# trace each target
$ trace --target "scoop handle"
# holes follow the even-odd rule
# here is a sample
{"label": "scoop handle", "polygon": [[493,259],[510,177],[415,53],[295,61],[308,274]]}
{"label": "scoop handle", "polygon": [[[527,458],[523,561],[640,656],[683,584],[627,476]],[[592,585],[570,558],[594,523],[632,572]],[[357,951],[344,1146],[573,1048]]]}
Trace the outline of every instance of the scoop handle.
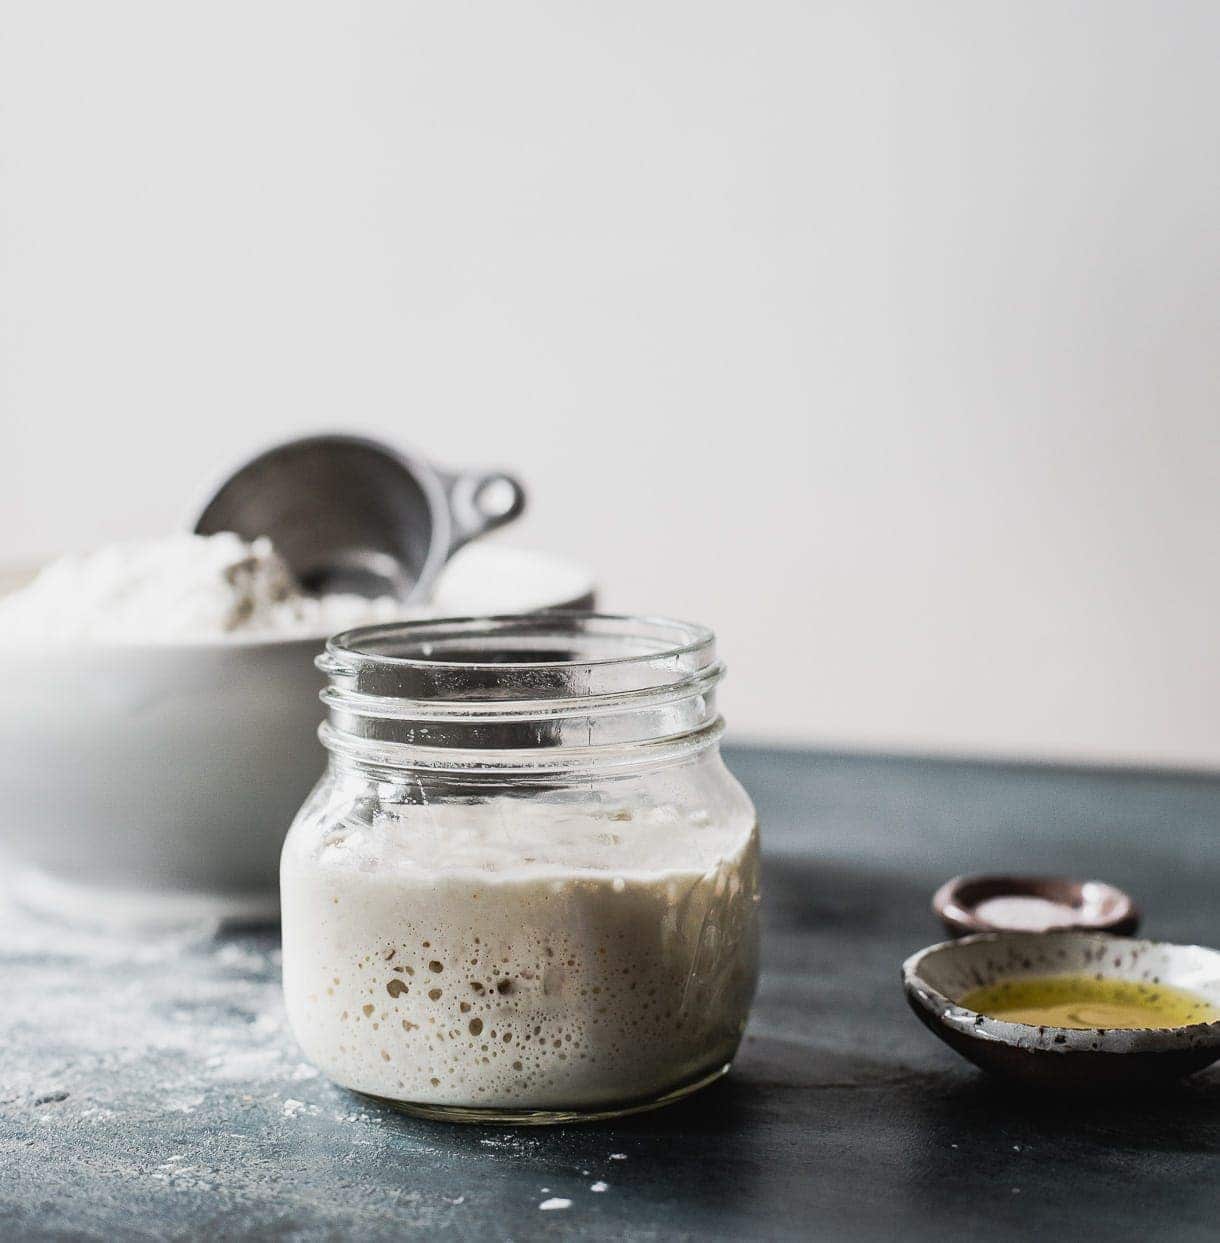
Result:
{"label": "scoop handle", "polygon": [[513,476],[501,470],[453,472],[438,472],[444,485],[452,521],[451,553],[476,537],[511,522],[525,510],[526,494],[522,484]]}

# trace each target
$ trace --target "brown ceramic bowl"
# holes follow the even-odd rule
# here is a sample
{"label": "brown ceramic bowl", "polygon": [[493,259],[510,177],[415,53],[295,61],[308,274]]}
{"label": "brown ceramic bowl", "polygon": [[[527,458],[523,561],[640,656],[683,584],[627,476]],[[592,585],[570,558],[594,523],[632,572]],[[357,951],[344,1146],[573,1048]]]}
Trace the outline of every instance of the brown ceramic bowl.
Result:
{"label": "brown ceramic bowl", "polygon": [[1041,876],[977,875],[955,877],[939,888],[932,900],[932,908],[952,937],[984,932],[1040,932],[1071,929],[1127,935],[1136,933],[1141,915],[1129,895],[1106,882]]}
{"label": "brown ceramic bowl", "polygon": [[1198,1071],[1220,1059],[1220,1022],[1148,1029],[1074,1029],[1016,1023],[980,1014],[962,1005],[959,1000],[973,989],[1003,980],[1035,975],[1083,973],[1133,981],[1165,983],[1194,993],[1220,1006],[1220,951],[1080,932],[976,934],[928,947],[909,958],[902,968],[904,991],[915,1014],[939,1038],[983,1070],[1032,1085],[1090,1091],[1173,1080]]}

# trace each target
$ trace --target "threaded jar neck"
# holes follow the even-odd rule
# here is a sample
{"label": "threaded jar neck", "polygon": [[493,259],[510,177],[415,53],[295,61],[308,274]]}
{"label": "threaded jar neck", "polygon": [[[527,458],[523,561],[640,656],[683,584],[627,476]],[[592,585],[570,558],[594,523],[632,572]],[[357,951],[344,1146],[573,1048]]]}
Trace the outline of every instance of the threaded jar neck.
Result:
{"label": "threaded jar neck", "polygon": [[528,771],[600,762],[629,764],[643,750],[701,747],[715,741],[722,729],[713,694],[725,670],[716,655],[714,634],[706,627],[665,619],[559,611],[522,615],[413,621],[350,630],[331,638],[316,664],[330,679],[321,696],[330,713],[320,732],[323,743],[337,756],[383,767]]}

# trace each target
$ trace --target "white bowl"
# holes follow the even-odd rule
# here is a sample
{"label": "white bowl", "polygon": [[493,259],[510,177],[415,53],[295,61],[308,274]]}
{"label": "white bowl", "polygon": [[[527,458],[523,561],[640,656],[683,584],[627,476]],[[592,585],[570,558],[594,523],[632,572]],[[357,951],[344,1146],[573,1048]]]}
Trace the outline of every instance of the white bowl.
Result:
{"label": "white bowl", "polygon": [[[8,647],[0,721],[0,846],[22,869],[18,891],[37,905],[100,915],[260,917],[274,913],[279,850],[285,831],[325,762],[317,737],[322,677],[312,665],[326,635],[290,639],[115,645],[15,645]],[[488,543],[472,545],[457,554],[438,587],[434,609],[445,616],[592,606],[593,586],[587,573],[562,559]],[[8,588],[23,576],[9,574]]]}

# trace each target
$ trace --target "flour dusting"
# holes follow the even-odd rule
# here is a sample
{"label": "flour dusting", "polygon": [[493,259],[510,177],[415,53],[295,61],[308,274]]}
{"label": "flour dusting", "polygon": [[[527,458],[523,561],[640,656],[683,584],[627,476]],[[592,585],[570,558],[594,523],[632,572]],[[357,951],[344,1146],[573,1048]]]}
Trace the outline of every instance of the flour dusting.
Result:
{"label": "flour dusting", "polygon": [[342,593],[316,597],[304,593],[289,567],[266,537],[247,542],[232,532],[207,536],[178,534],[147,541],[108,546],[89,553],[66,556],[46,566],[29,585],[0,600],[0,635],[49,641],[156,642],[302,636],[329,633],[352,626],[402,618],[408,610],[391,597],[372,599]]}

